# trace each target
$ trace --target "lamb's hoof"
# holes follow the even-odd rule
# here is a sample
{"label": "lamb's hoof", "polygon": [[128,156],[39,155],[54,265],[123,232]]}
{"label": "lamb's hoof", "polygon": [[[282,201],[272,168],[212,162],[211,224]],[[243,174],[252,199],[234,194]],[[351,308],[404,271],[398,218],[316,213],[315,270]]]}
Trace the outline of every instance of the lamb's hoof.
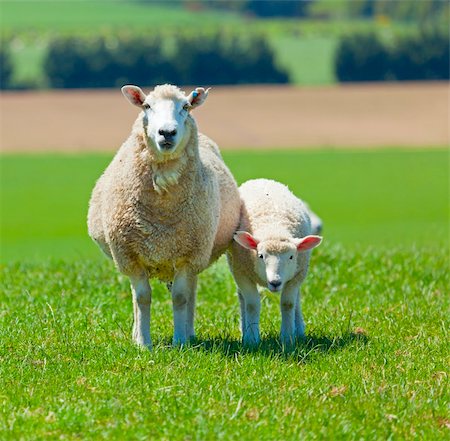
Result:
{"label": "lamb's hoof", "polygon": [[296,342],[301,343],[305,343],[306,341],[306,337],[304,333],[299,333],[297,334],[296,332]]}
{"label": "lamb's hoof", "polygon": [[254,348],[258,346],[261,342],[260,338],[256,338],[252,336],[253,337],[244,337],[242,341],[243,346],[247,348]]}

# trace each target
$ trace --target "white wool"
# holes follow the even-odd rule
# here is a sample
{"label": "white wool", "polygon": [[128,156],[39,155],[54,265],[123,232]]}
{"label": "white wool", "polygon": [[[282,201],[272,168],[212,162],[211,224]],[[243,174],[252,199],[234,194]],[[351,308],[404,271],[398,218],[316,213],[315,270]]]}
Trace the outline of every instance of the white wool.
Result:
{"label": "white wool", "polygon": [[[283,342],[288,343],[304,335],[304,324],[301,312],[299,288],[307,273],[311,251],[307,250],[297,251],[297,247],[305,237],[311,235],[311,224],[308,207],[284,185],[276,181],[264,179],[246,181],[239,189],[241,200],[241,213],[237,236],[228,254],[228,262],[238,288],[238,294],[241,306],[243,343],[254,344],[259,343],[259,321],[260,301],[257,285],[272,288],[281,292],[280,304],[282,315],[282,325],[281,334]],[[248,249],[238,242],[239,232],[248,232],[257,244],[257,249]],[[314,235],[314,238],[320,242],[320,238]]]}
{"label": "white wool", "polygon": [[[158,108],[158,100],[173,100],[163,104],[168,108],[172,106],[180,116],[178,130],[180,138],[175,151],[167,153],[158,148],[149,128],[155,119],[145,110],[140,113],[129,136],[96,184],[91,197],[88,216],[89,234],[105,253],[112,258],[119,271],[130,277],[133,292],[134,312],[134,323],[133,338],[138,344],[151,347],[151,341],[149,332],[151,292],[147,279],[153,277],[173,283],[172,292],[175,326],[174,343],[184,343],[194,335],[193,320],[197,275],[227,249],[238,224],[240,203],[238,190],[234,179],[222,159],[216,144],[204,135],[198,134],[195,120],[182,107],[188,98],[175,85],[158,86],[147,98],[137,86],[128,86],[133,104],[143,108],[141,98]],[[198,88],[194,96],[202,98],[198,102],[203,103],[208,91]],[[153,132],[158,136],[158,128],[152,127]]]}

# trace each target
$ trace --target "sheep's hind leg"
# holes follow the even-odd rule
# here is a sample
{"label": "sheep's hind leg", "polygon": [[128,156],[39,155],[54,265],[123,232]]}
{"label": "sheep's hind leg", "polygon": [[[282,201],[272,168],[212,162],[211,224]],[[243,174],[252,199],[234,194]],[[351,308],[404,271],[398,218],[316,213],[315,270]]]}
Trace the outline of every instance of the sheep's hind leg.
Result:
{"label": "sheep's hind leg", "polygon": [[133,329],[133,339],[136,344],[151,349],[152,345],[150,334],[150,318],[151,296],[151,288],[148,279],[146,275],[142,275],[138,276],[132,276],[130,279],[133,297],[134,320]]}
{"label": "sheep's hind leg", "polygon": [[186,336],[187,340],[194,340],[195,338],[194,322],[195,314],[196,296],[197,282],[197,278],[195,278],[194,285],[192,289],[189,293],[187,301],[187,311],[186,332]]}
{"label": "sheep's hind leg", "polygon": [[186,344],[188,336],[187,333],[189,325],[189,332],[193,332],[193,319],[195,307],[195,293],[197,278],[196,274],[194,274],[187,270],[182,270],[176,273],[171,291],[172,293],[174,328],[173,345],[179,345]]}

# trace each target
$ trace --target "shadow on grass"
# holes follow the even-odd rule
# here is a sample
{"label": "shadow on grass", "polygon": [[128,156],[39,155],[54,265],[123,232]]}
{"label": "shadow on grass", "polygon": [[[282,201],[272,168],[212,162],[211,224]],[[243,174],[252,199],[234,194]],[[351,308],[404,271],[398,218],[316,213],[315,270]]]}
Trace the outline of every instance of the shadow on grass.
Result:
{"label": "shadow on grass", "polygon": [[307,335],[304,340],[297,342],[294,346],[286,347],[280,343],[279,337],[271,336],[263,339],[258,346],[251,348],[243,346],[241,341],[231,338],[197,339],[190,347],[191,350],[196,350],[208,352],[222,352],[226,357],[234,358],[251,354],[258,354],[273,358],[284,359],[301,363],[307,363],[314,357],[318,355],[325,355],[329,353],[339,351],[347,346],[357,342],[365,345],[368,341],[367,335],[350,332],[342,335],[333,337],[325,336]]}

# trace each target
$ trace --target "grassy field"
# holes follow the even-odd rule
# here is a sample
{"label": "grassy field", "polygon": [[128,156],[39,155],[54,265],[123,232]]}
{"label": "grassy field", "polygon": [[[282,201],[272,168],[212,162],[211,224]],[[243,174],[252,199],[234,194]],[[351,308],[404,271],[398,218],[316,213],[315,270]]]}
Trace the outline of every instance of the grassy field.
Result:
{"label": "grassy field", "polygon": [[324,243],[313,253],[312,268],[303,288],[303,303],[308,339],[287,354],[277,340],[280,321],[277,295],[263,293],[262,345],[254,351],[244,350],[239,342],[238,306],[232,280],[223,260],[201,275],[198,294],[197,341],[190,347],[176,350],[170,346],[172,327],[170,298],[164,286],[153,280],[152,330],[154,352],[137,350],[130,341],[132,308],[128,283],[87,239],[84,225],[88,196],[94,181],[111,157],[104,155],[1,156],[1,236],[2,240],[0,336],[0,439],[252,439],[448,439],[448,318],[449,314],[448,195],[448,153],[444,150],[402,151],[328,151],[228,152],[223,155],[239,182],[261,176],[279,179],[306,198],[325,220]]}
{"label": "grassy field", "polygon": [[[166,26],[192,26],[201,21],[205,22],[211,27],[223,24],[242,21],[238,15],[220,11],[189,11],[177,6],[150,5],[137,1],[109,0],[96,0],[92,1],[80,0],[61,0],[57,1],[49,0],[1,0],[2,22],[6,30],[13,29],[18,31],[63,32],[91,32],[99,28],[105,30],[122,28],[126,25],[130,25],[136,29],[142,29],[162,28]],[[25,4],[27,9],[27,14],[22,13]]]}
{"label": "grassy field", "polygon": [[[287,183],[292,190],[309,202],[324,219],[327,241],[350,248],[372,245],[377,247],[402,246],[441,246],[447,242],[448,210],[448,155],[446,150],[432,149],[420,151],[383,150],[379,151],[309,151],[251,152],[233,151],[224,152],[224,156],[239,183],[254,177],[268,177]],[[4,155],[1,160],[1,232],[3,245],[0,260],[4,261],[52,257],[70,259],[102,257],[87,236],[85,222],[89,196],[95,181],[111,159],[110,155],[37,155]]]}

